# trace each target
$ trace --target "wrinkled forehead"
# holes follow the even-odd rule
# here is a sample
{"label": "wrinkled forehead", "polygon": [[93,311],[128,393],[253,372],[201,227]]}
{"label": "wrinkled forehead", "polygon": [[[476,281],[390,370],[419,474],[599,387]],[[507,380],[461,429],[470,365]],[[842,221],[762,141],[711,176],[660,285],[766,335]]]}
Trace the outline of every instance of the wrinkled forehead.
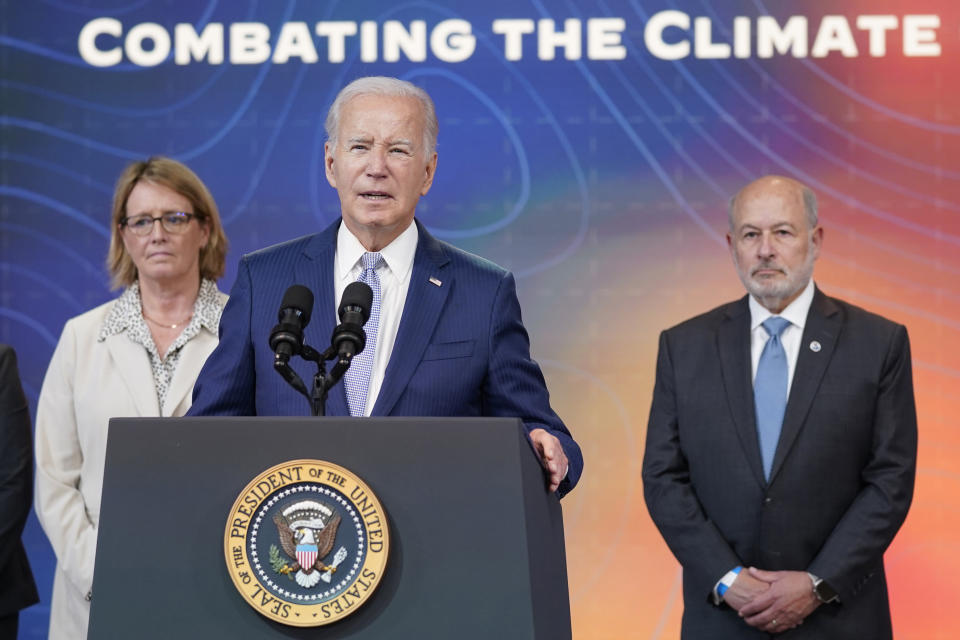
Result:
{"label": "wrinkled forehead", "polygon": [[734,228],[740,228],[744,226],[769,227],[781,224],[789,224],[797,228],[809,226],[805,212],[801,187],[794,183],[786,181],[773,181],[763,183],[757,183],[750,185],[738,194],[732,214]]}
{"label": "wrinkled forehead", "polygon": [[338,137],[343,138],[362,136],[373,136],[379,138],[408,138],[419,142],[424,132],[424,115],[419,101],[411,97],[368,94],[354,97],[343,105],[339,125]]}

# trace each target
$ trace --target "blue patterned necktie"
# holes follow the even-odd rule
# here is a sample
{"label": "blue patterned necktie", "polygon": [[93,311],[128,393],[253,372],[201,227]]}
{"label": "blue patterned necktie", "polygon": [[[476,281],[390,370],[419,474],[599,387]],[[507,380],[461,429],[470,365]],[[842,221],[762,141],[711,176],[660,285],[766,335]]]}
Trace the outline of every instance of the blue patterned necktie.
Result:
{"label": "blue patterned necktie", "polygon": [[366,341],[364,350],[355,356],[345,375],[346,395],[351,416],[363,416],[367,398],[377,340],[381,300],[381,284],[376,269],[383,261],[381,253],[365,252],[362,257],[363,270],[357,281],[368,284],[374,293],[369,318],[364,327],[366,334]]}
{"label": "blue patterned necktie", "polygon": [[780,339],[781,334],[791,323],[782,317],[772,316],[761,323],[769,336],[759,359],[754,385],[754,394],[757,426],[765,478],[769,480],[774,456],[779,439],[787,400],[788,374],[788,365],[785,351]]}

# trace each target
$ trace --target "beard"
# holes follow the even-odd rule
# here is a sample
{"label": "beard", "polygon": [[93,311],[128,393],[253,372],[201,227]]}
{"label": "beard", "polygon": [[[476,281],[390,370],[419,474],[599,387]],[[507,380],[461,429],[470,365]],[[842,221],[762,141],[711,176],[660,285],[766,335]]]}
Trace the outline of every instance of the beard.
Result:
{"label": "beard", "polygon": [[[775,313],[782,311],[806,286],[812,276],[816,256],[812,246],[808,250],[807,256],[803,264],[792,271],[774,260],[766,261],[756,265],[747,274],[743,269],[740,264],[736,263],[737,272],[745,288],[752,295],[767,309]],[[775,270],[781,272],[784,277],[780,278],[769,278],[757,277],[756,273],[763,270]]]}

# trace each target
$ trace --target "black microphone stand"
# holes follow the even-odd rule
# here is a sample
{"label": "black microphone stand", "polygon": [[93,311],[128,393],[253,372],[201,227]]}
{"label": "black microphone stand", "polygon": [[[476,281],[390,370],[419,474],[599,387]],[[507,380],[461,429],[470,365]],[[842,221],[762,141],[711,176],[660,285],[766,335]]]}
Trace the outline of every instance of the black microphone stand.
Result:
{"label": "black microphone stand", "polygon": [[[312,416],[325,416],[325,406],[329,391],[343,376],[349,367],[352,359],[351,355],[339,355],[332,345],[321,353],[309,345],[303,344],[300,354],[303,359],[317,363],[317,372],[314,377],[312,390],[308,392],[304,383],[298,374],[289,366],[288,357],[284,357],[280,354],[275,355],[274,367],[292,387],[306,397],[310,404]],[[338,360],[329,373],[326,370],[326,361]]]}
{"label": "black microphone stand", "polygon": [[[369,309],[372,302],[372,291],[366,283],[354,282],[346,287],[338,314],[342,322],[335,327],[331,339],[331,345],[322,353],[303,342],[303,329],[309,321],[309,310],[313,302],[312,292],[301,285],[293,285],[286,291],[279,316],[280,322],[271,332],[269,343],[275,354],[274,369],[297,391],[309,400],[312,416],[323,416],[329,391],[344,375],[356,353],[363,351],[366,343],[366,335],[363,326],[369,316]],[[289,358],[294,355],[300,355],[304,360],[315,362],[317,367],[312,389],[308,392],[302,378],[289,366]],[[337,360],[330,372],[326,372],[326,361]]]}

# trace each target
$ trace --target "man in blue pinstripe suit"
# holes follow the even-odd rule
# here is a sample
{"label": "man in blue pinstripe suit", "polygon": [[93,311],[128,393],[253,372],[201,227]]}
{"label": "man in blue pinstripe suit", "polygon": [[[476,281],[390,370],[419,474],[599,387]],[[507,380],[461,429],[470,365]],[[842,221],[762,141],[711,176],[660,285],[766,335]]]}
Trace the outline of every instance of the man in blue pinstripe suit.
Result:
{"label": "man in blue pinstripe suit", "polygon": [[[540,368],[531,358],[512,273],[432,237],[415,218],[416,203],[431,187],[437,164],[435,147],[438,127],[433,102],[421,88],[394,78],[370,77],[354,81],[339,93],[326,119],[325,165],[328,182],[338,191],[343,218],[321,232],[244,256],[220,324],[220,342],[198,378],[191,415],[304,415],[309,405],[273,369],[274,355],[267,341],[285,290],[294,283],[304,284],[316,294],[316,311],[304,337],[307,344],[324,345],[336,324],[336,307],[347,284],[359,278],[368,259],[373,266],[382,293],[366,395],[349,403],[342,383],[334,386],[327,401],[327,415],[401,416],[500,416],[521,418],[548,477],[549,488],[562,496],[577,484],[583,465],[580,449],[552,408]],[[304,363],[291,363],[305,379],[311,375]]]}

